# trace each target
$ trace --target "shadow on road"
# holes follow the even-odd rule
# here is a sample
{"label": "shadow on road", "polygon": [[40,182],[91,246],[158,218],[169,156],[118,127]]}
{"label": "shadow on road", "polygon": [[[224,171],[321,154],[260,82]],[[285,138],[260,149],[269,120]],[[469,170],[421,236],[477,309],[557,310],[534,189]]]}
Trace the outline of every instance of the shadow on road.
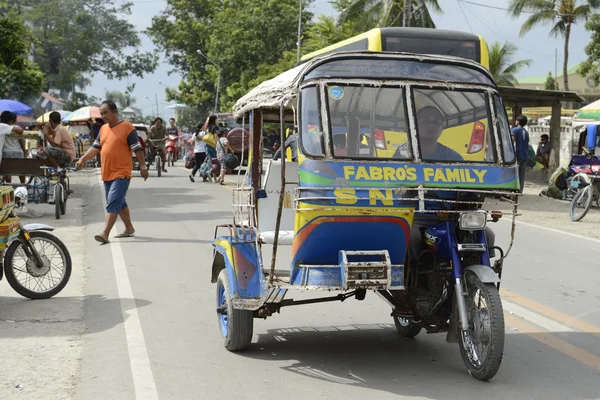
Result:
{"label": "shadow on road", "polygon": [[[118,325],[122,325],[124,321],[120,299],[108,298],[103,295],[95,295],[57,297],[44,300],[34,301],[20,297],[0,297],[0,338],[48,337],[77,335],[82,334],[92,334],[109,330]],[[138,309],[152,304],[149,300],[141,299],[134,299],[135,304]],[[81,306],[83,301],[86,311],[86,315],[91,316],[85,320],[87,328],[83,327],[83,318]],[[125,304],[131,304],[130,299],[124,299]]]}
{"label": "shadow on road", "polygon": [[485,391],[485,398],[502,398],[519,397],[527,393],[528,398],[582,399],[595,398],[600,391],[600,372],[584,365],[536,341],[526,334],[507,334],[506,339],[504,360],[498,375],[489,382],[478,381],[468,375],[456,344],[447,344],[444,340],[444,335],[423,335],[413,340],[400,338],[392,324],[339,326],[337,327],[272,329],[266,334],[258,334],[258,340],[247,351],[236,353],[241,356],[283,364],[282,369],[302,376],[334,383],[389,392],[397,395],[425,397],[431,399],[465,399],[478,388]]}
{"label": "shadow on road", "polygon": [[131,238],[120,239],[120,242],[124,243],[131,242],[137,242],[160,243],[171,243],[182,244],[186,243],[197,244],[212,244],[213,240],[200,240],[188,239],[170,238],[158,237],[142,236],[136,235],[135,237]]}

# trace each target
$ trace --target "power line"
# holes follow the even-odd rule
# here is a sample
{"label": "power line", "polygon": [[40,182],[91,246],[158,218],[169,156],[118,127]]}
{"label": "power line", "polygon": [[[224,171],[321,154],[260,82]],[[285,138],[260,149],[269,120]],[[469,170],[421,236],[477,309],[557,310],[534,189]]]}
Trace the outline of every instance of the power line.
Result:
{"label": "power line", "polygon": [[[511,9],[495,6],[491,6],[486,4],[478,3],[466,0],[457,0],[461,2],[481,7],[482,7],[501,10],[512,12],[514,11]],[[574,14],[565,14],[554,11],[557,17],[576,17],[576,15]],[[523,9],[519,11],[519,13],[532,14],[537,14],[538,12],[539,11],[523,10]]]}
{"label": "power line", "polygon": [[[507,11],[512,11],[511,9],[495,6],[474,2],[466,0],[456,0],[460,3],[465,3],[481,7],[489,8]],[[523,10],[520,12],[524,13],[528,13],[533,14],[536,12]]]}
{"label": "power line", "polygon": [[462,13],[470,29],[471,33],[473,33],[473,30],[470,24],[469,20],[466,16],[465,12],[464,11],[461,3],[460,0],[457,0],[457,2]]}
{"label": "power line", "polygon": [[[500,32],[492,27],[489,23],[484,22],[482,18],[476,12],[466,5],[465,4],[465,8],[481,23],[493,32],[508,42],[512,42],[515,41],[505,36]],[[554,57],[554,55],[542,54],[527,48],[521,45],[521,46],[517,45],[517,47],[521,48],[527,51],[532,54],[542,57]],[[461,0],[457,0],[460,2]]]}

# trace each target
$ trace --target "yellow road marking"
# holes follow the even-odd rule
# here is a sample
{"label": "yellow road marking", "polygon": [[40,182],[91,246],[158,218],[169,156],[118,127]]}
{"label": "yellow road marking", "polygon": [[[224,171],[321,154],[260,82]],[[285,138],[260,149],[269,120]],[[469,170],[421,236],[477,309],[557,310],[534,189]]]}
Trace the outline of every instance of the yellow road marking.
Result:
{"label": "yellow road marking", "polygon": [[534,326],[529,324],[523,320],[506,313],[504,314],[506,324],[514,328],[518,328],[520,332],[522,332],[534,339],[578,361],[599,371],[600,371],[600,357],[590,353],[559,338],[553,335],[552,333],[544,331]]}
{"label": "yellow road marking", "polygon": [[501,289],[500,292],[501,296],[510,300],[513,302],[521,305],[562,323],[575,328],[584,332],[590,333],[600,337],[600,327],[582,321],[570,315],[566,314],[544,305],[505,289]]}

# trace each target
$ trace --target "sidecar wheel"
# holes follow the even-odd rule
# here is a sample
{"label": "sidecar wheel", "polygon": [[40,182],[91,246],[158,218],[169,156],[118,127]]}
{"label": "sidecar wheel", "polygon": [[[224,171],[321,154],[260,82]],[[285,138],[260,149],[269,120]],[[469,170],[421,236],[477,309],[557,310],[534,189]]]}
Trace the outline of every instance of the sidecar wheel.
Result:
{"label": "sidecar wheel", "polygon": [[463,361],[471,376],[479,380],[488,380],[495,376],[500,366],[503,355],[505,336],[505,326],[502,306],[497,287],[490,283],[482,283],[475,274],[470,273],[465,276],[467,289],[466,305],[469,330],[461,333],[461,338],[459,342],[460,350]]}
{"label": "sidecar wheel", "polygon": [[228,281],[227,271],[223,269],[218,276],[217,285],[217,308],[223,310],[217,314],[218,318],[219,326],[224,346],[228,350],[233,352],[245,349],[252,342],[253,328],[253,311],[239,310],[234,309]]}
{"label": "sidecar wheel", "polygon": [[399,334],[404,337],[410,339],[415,337],[421,332],[422,328],[421,326],[412,325],[411,321],[404,318],[397,317],[393,317],[395,326]]}

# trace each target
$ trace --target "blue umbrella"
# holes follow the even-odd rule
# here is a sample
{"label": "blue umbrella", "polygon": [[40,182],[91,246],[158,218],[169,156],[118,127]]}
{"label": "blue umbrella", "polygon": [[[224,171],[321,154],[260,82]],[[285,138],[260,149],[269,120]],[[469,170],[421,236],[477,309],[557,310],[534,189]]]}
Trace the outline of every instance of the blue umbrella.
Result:
{"label": "blue umbrella", "polygon": [[0,111],[10,111],[18,115],[24,115],[33,114],[33,109],[26,105],[17,101],[4,99],[0,99]]}

